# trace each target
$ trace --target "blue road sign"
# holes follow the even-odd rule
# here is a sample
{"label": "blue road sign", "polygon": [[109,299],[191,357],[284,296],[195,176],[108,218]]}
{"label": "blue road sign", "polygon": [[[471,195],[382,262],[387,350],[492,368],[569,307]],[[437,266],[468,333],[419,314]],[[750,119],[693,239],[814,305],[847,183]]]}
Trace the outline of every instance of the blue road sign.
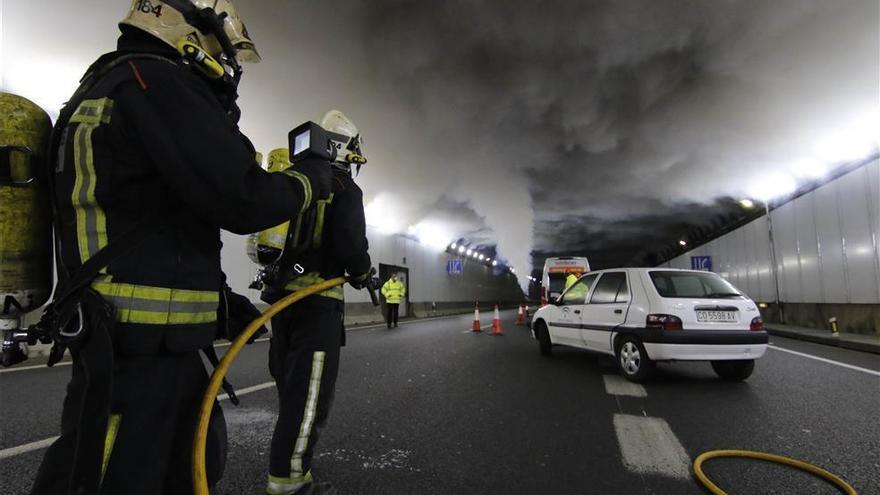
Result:
{"label": "blue road sign", "polygon": [[712,265],[711,256],[691,256],[691,269],[695,270],[708,271],[712,271]]}
{"label": "blue road sign", "polygon": [[447,271],[448,275],[459,275],[463,274],[463,264],[461,259],[452,259],[447,261]]}

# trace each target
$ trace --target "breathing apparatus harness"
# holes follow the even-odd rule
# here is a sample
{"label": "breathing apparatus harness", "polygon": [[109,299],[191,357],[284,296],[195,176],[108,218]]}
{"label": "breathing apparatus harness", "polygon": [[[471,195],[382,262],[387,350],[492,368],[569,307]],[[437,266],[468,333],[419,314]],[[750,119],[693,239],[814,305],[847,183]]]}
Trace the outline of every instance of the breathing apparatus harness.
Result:
{"label": "breathing apparatus harness", "polygon": [[[319,208],[329,206],[332,201],[332,195],[320,206],[316,204],[301,212],[290,220],[283,251],[279,259],[267,265],[260,270],[249,287],[258,291],[268,287],[269,293],[277,295],[284,291],[285,285],[299,277],[317,269],[316,255],[323,229],[323,225],[319,213]],[[327,162],[333,169],[335,173],[351,175],[351,164],[356,164],[358,173],[367,160],[361,153],[361,149],[350,149],[351,145],[344,149],[342,143],[349,140],[348,136],[328,131],[310,120],[293,129],[288,135],[290,160],[293,165],[307,159],[317,159]],[[350,140],[352,144],[357,142],[357,138]]]}

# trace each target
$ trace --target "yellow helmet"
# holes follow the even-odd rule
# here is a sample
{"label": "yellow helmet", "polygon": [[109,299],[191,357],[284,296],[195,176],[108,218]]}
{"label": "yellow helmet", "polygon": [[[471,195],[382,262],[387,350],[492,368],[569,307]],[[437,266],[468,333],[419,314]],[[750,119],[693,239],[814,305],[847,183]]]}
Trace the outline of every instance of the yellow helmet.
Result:
{"label": "yellow helmet", "polygon": [[130,12],[121,22],[147,32],[173,47],[177,48],[180,42],[185,40],[197,45],[217,60],[221,60],[224,54],[223,41],[218,38],[218,34],[228,39],[234,52],[237,62],[260,62],[260,57],[250,36],[236,9],[230,0],[132,0]]}
{"label": "yellow helmet", "polygon": [[336,161],[348,164],[356,164],[359,166],[365,164],[367,160],[363,152],[363,142],[358,129],[354,123],[340,111],[336,110],[331,110],[326,113],[321,122],[321,127],[330,133],[330,138],[337,150],[337,157]]}

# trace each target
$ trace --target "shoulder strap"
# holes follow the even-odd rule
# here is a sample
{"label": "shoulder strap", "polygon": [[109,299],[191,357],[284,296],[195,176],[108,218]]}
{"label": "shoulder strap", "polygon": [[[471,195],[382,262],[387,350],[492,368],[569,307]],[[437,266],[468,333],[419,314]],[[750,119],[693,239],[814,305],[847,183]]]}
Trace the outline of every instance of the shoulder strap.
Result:
{"label": "shoulder strap", "polygon": [[90,67],[74,94],[62,109],[51,134],[47,160],[46,177],[52,212],[56,246],[55,253],[59,284],[66,291],[55,300],[62,301],[88,284],[99,274],[102,269],[157,231],[162,230],[164,226],[159,213],[152,213],[114,241],[98,251],[73,273],[68,272],[61,258],[60,242],[61,236],[57,201],[55,193],[54,164],[56,160],[64,160],[58,154],[65,130],[72,115],[90,90],[111,71],[122,64],[132,60],[150,59],[176,64],[173,60],[158,55],[146,53],[138,53],[118,54],[112,53],[102,57]]}

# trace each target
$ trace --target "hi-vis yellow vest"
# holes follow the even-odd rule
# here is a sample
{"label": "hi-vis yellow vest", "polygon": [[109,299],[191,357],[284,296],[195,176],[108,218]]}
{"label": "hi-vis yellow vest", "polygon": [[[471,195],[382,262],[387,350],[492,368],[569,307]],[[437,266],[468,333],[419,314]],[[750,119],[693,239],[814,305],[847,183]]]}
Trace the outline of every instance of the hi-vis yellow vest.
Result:
{"label": "hi-vis yellow vest", "polygon": [[[252,261],[261,265],[267,265],[276,261],[281,257],[284,249],[289,228],[289,222],[285,222],[276,226],[248,236],[247,243],[247,254]],[[282,172],[291,166],[289,159],[289,151],[286,147],[271,150],[268,156],[268,172]],[[258,161],[261,161],[261,157],[258,153]]]}
{"label": "hi-vis yellow vest", "polygon": [[389,279],[382,287],[381,290],[382,295],[386,298],[387,303],[392,304],[399,304],[405,295],[405,287],[402,282]]}

